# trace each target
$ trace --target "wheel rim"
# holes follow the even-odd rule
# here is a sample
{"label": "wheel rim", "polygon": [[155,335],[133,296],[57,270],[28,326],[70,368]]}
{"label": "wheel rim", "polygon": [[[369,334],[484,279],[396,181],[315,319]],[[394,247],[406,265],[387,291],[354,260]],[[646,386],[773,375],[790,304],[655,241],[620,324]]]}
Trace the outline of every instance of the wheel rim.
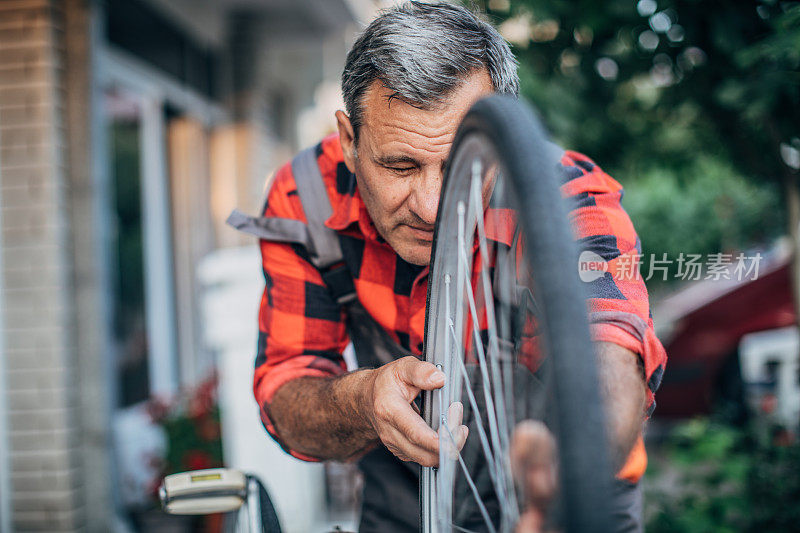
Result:
{"label": "wheel rim", "polygon": [[[436,469],[424,468],[422,474],[422,499],[423,531],[513,531],[521,513],[519,502],[525,499],[513,477],[509,452],[513,428],[523,420],[532,418],[544,421],[554,435],[559,435],[551,365],[546,356],[546,345],[538,326],[547,316],[535,303],[535,285],[524,251],[525,235],[516,222],[519,194],[486,132],[474,131],[458,135],[442,194],[432,260],[426,330],[426,359],[440,366],[447,376],[445,388],[424,395],[424,415],[431,426],[438,431],[440,440],[440,466]],[[567,506],[560,499],[561,491],[550,506],[550,520],[558,525],[572,522],[562,518]],[[457,431],[462,420],[471,430],[462,452],[456,451]],[[591,530],[603,530],[599,523]]]}
{"label": "wheel rim", "polygon": [[[486,222],[497,223],[497,218],[483,219],[485,196],[491,196],[488,212],[495,213],[499,203],[505,203],[505,181],[502,172],[490,172],[491,176],[484,179],[485,170],[497,166],[497,157],[487,139],[480,134],[465,140],[459,149],[472,157],[454,157],[452,175],[470,175],[468,180],[449,180],[450,188],[443,197],[441,231],[437,237],[446,245],[437,247],[434,263],[438,269],[432,278],[431,305],[440,319],[429,322],[429,345],[437,355],[433,361],[443,369],[447,376],[445,388],[433,393],[431,417],[440,437],[440,467],[434,473],[435,494],[431,503],[437,530],[470,529],[463,519],[459,524],[459,512],[454,503],[457,498],[456,486],[463,481],[468,488],[476,509],[487,531],[509,530],[518,518],[518,508],[508,456],[510,433],[508,415],[511,410],[505,393],[501,390],[504,382],[501,374],[509,365],[500,365],[500,341],[493,298],[485,298],[494,291],[488,271],[475,264],[491,262],[497,246],[486,237]],[[477,467],[470,458],[456,451],[454,445],[458,404],[462,404],[464,421],[470,421],[471,439],[478,441],[489,482],[475,475]],[[485,494],[488,488],[493,493],[503,511],[499,517],[490,513]],[[475,337],[483,331],[487,333],[480,341]],[[478,239],[477,251],[474,245],[474,236]],[[477,382],[477,391],[470,384]]]}

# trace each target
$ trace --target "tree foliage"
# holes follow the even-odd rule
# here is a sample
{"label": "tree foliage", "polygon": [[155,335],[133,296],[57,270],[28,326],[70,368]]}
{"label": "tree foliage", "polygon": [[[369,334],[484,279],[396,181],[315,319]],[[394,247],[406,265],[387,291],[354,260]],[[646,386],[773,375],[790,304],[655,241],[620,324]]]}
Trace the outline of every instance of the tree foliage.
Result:
{"label": "tree foliage", "polygon": [[[780,185],[794,178],[793,160],[800,152],[800,3],[771,1],[611,0],[605,2],[553,0],[483,0],[480,4],[514,46],[520,65],[523,93],[535,103],[558,142],[588,154],[631,189],[654,186],[662,179],[680,196],[672,198],[672,221],[687,201],[706,214],[692,219],[692,227],[682,224],[672,230],[702,252],[716,251],[711,246],[743,247],[779,232],[773,218],[781,219]],[[715,217],[715,205],[701,205],[710,198],[689,196],[698,190],[689,183],[706,181],[706,173],[731,175],[731,183],[717,179],[716,190],[739,186],[734,196],[749,190],[747,181],[764,190],[753,207],[769,217],[761,232],[742,227],[753,222],[752,213],[733,218],[732,238],[693,239]],[[666,251],[668,245],[655,235],[650,251]],[[652,236],[642,232],[646,248]]]}

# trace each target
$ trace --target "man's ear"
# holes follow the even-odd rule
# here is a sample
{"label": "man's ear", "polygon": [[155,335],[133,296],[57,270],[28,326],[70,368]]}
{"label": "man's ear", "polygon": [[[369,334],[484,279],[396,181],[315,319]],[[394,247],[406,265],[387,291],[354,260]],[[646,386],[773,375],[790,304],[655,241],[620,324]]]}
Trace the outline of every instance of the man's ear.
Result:
{"label": "man's ear", "polygon": [[344,161],[348,169],[351,173],[355,173],[356,147],[354,130],[351,122],[348,116],[341,110],[337,110],[335,114],[339,134],[340,142],[344,157]]}

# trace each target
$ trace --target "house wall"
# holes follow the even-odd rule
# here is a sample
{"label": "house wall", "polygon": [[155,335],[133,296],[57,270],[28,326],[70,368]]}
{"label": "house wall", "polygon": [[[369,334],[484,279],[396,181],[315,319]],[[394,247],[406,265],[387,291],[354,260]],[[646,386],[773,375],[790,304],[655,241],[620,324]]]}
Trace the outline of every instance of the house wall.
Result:
{"label": "house wall", "polygon": [[95,171],[98,146],[94,139],[105,132],[93,132],[96,110],[92,105],[94,69],[91,51],[98,38],[91,0],[62,0],[61,4],[64,29],[61,53],[63,58],[64,132],[66,139],[65,161],[70,232],[68,236],[70,249],[71,277],[67,282],[71,290],[70,309],[76,372],[72,383],[77,407],[77,442],[84,518],[87,531],[112,531],[114,512],[113,474],[109,426],[113,368],[109,350],[109,331],[104,326],[108,316],[102,260],[103,245],[97,207],[104,190],[98,186],[98,176]]}
{"label": "house wall", "polygon": [[[101,17],[103,2],[91,0],[0,0],[0,309],[0,374],[0,414],[7,422],[0,431],[0,533],[6,520],[12,531],[115,531],[114,466],[109,435],[115,375],[111,350],[108,236],[114,221],[109,219],[105,126],[102,114],[101,59],[109,61]],[[221,223],[234,206],[254,213],[260,206],[267,174],[302,145],[316,141],[327,127],[296,127],[299,110],[331,100],[314,92],[320,82],[336,83],[346,47],[338,24],[352,15],[337,3],[307,0],[281,13],[303,22],[297,13],[323,4],[337,13],[325,31],[307,27],[305,35],[264,23],[251,25],[252,33],[229,35],[232,1],[147,0],[222,55],[235,48],[241,72],[253,67],[254,77],[213,105],[185,92],[185,87],[166,76],[120,67],[133,79],[153,78],[174,112],[184,100],[192,102],[192,112],[166,121],[162,148],[167,149],[171,224],[176,235],[171,252],[175,271],[177,342],[180,354],[180,383],[190,386],[203,378],[214,361],[204,342],[198,315],[202,290],[197,281],[197,266],[212,249],[254,242]],[[254,336],[247,343],[245,367],[252,367]],[[304,500],[286,501],[286,509],[302,508]],[[250,375],[234,385],[248,391]],[[318,476],[306,485],[320,491]],[[260,12],[260,19],[275,22],[269,13]],[[250,429],[268,439],[258,425]],[[251,300],[256,304],[260,289],[256,288]],[[314,502],[321,502],[321,493],[313,493]],[[255,327],[254,311],[248,322]]]}
{"label": "house wall", "polygon": [[[6,375],[4,331],[4,307],[0,303],[0,533],[7,533],[11,532],[10,507],[10,473],[8,424],[6,401]],[[4,287],[3,276],[3,256],[2,217],[0,217],[0,299],[2,296]],[[0,205],[2,205],[2,189],[0,189]]]}
{"label": "house wall", "polygon": [[79,402],[75,380],[77,371],[74,302],[70,209],[70,185],[67,178],[69,156],[65,139],[66,120],[64,43],[66,26],[62,6],[47,0],[22,0],[0,3],[0,201],[3,237],[3,329],[11,488],[12,528],[20,530],[43,531],[78,531],[86,525],[86,503],[82,496],[83,480],[80,467]]}

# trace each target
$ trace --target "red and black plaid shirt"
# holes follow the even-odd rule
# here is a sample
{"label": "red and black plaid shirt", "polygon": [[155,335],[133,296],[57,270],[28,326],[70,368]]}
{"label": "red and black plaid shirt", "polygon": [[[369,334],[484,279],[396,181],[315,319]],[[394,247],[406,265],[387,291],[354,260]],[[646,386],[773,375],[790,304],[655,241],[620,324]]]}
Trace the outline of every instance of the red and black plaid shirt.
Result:
{"label": "red and black plaid shirt", "polygon": [[[259,335],[254,380],[254,393],[260,407],[262,420],[268,432],[283,445],[269,417],[269,405],[277,389],[290,380],[303,376],[334,376],[347,371],[342,353],[349,342],[343,309],[335,302],[302,246],[260,240],[265,286],[259,310]],[[658,386],[666,361],[666,353],[654,333],[645,284],[639,276],[611,276],[618,266],[637,261],[642,249],[630,219],[621,206],[622,186],[585,156],[567,150],[561,161],[565,180],[561,193],[574,201],[570,216],[581,248],[592,251],[608,262],[609,273],[588,284],[591,292],[589,301],[593,340],[613,342],[642,355],[649,388],[649,406],[654,407],[653,393]],[[408,264],[379,236],[356,187],[355,176],[345,167],[338,135],[330,135],[317,146],[317,159],[334,213],[324,224],[339,233],[344,259],[353,277],[358,299],[375,320],[401,345],[415,354],[422,355],[428,268]],[[261,216],[306,220],[290,165],[286,163],[274,176]],[[646,465],[640,441],[621,476],[638,480]],[[315,460],[289,449],[284,446],[287,452],[300,459]]]}

